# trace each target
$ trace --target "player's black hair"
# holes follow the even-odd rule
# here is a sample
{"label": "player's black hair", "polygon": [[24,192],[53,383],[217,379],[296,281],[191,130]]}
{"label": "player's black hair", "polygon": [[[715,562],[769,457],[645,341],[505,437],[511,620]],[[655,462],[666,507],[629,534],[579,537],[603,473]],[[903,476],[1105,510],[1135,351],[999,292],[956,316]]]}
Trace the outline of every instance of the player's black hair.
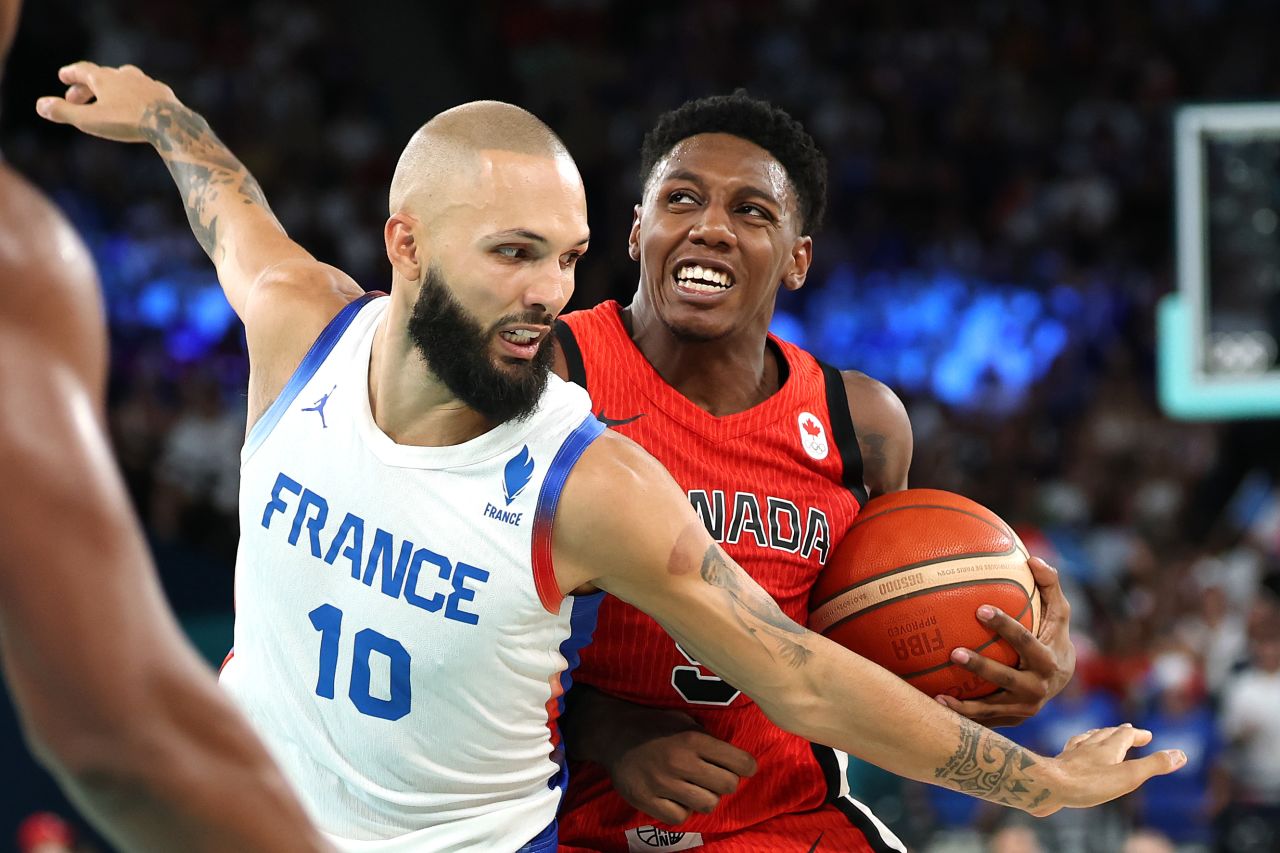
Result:
{"label": "player's black hair", "polygon": [[731,94],[706,97],[686,102],[679,107],[663,114],[644,138],[641,151],[640,177],[642,186],[646,186],[656,165],[682,140],[701,133],[727,133],[749,141],[768,151],[784,168],[798,197],[801,216],[801,233],[811,233],[820,227],[825,212],[827,187],[827,162],[812,137],[799,122],[781,108],[766,101],[751,97],[743,88]]}

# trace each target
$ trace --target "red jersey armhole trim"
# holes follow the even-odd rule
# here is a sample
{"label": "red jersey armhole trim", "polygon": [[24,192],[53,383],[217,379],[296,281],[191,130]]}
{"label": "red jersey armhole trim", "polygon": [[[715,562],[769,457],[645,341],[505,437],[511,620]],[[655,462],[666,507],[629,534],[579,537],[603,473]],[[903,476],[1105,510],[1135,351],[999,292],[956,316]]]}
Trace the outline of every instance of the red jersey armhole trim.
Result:
{"label": "red jersey armhole trim", "polygon": [[[536,526],[534,533],[533,562],[532,568],[535,585],[540,601],[549,614],[558,614],[564,599],[555,577],[551,549],[550,523],[549,522],[544,536]],[[545,542],[539,541],[545,537]]]}

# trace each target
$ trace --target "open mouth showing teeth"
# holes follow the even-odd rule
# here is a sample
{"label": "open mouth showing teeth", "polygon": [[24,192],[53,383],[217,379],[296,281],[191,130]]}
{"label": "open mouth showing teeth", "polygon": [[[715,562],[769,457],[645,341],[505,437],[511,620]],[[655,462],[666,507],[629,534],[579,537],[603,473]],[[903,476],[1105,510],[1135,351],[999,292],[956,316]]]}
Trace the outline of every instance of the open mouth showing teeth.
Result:
{"label": "open mouth showing teeth", "polygon": [[504,330],[499,333],[502,338],[515,344],[525,345],[534,342],[540,336],[539,332],[531,330],[518,329],[516,330]]}
{"label": "open mouth showing teeth", "polygon": [[675,271],[675,280],[682,288],[692,292],[709,293],[722,292],[729,289],[733,286],[732,277],[727,273],[707,268],[697,265],[685,265]]}

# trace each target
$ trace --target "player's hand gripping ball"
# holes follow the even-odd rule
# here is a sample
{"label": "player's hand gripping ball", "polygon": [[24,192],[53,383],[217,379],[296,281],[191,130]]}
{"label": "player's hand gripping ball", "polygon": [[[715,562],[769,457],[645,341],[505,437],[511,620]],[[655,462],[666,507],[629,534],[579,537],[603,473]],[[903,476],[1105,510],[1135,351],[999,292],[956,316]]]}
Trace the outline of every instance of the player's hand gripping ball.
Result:
{"label": "player's hand gripping ball", "polygon": [[1016,668],[1020,657],[1010,644],[978,620],[975,612],[982,603],[998,607],[1035,633],[1040,625],[1040,599],[1022,541],[1002,519],[976,502],[955,493],[930,489],[907,489],[870,500],[826,564],[811,593],[809,627],[895,673],[930,696],[946,694],[962,699],[981,698],[999,688],[949,660],[951,651],[960,646]]}

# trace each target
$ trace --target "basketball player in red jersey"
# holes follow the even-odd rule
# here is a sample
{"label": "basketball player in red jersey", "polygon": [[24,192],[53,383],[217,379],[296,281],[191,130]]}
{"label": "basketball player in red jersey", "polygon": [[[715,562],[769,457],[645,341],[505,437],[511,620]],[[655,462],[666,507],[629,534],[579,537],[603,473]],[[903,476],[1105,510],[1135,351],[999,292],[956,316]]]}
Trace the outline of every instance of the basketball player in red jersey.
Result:
{"label": "basketball player in red jersey", "polygon": [[[90,256],[72,228],[46,197],[8,166],[0,163],[0,467],[4,472],[0,504],[0,643],[5,676],[33,751],[87,816],[113,842],[130,851],[315,851],[326,849],[260,743],[192,649],[168,609],[103,431],[106,338],[96,275]],[[8,51],[20,11],[17,0],[0,0],[0,58]]]}
{"label": "basketball player in red jersey", "polygon": [[[773,719],[808,738],[837,745],[914,780],[929,781],[1042,816],[1068,806],[1087,807],[1131,791],[1152,775],[1173,772],[1186,761],[1175,749],[1124,761],[1128,748],[1148,744],[1152,734],[1125,725],[1077,735],[1058,758],[1042,759],[975,723],[938,706],[883,669],[799,627],[711,538],[682,489],[636,444],[619,435],[606,435],[585,451],[582,462],[567,479],[551,547],[554,594],[562,596],[604,588],[657,614],[675,637],[759,701]],[[256,182],[199,117],[176,100],[172,91],[133,68],[109,69],[79,62],[62,70],[63,83],[87,91],[40,101],[41,115],[120,142],[152,140],[184,190],[193,229],[216,264],[236,310],[252,311],[253,298],[281,298],[279,324],[358,298],[354,286],[289,240],[267,208]],[[507,219],[493,219],[492,192],[463,185],[444,187],[478,209],[466,221],[480,236],[457,235],[453,245],[482,271],[465,285],[472,296],[486,288],[484,278],[511,279],[498,257],[519,262],[522,288],[550,277],[557,283],[551,314],[568,299],[573,261],[584,242],[555,218],[578,222],[580,189],[565,198],[551,194],[552,239],[525,225],[487,233]],[[411,303],[415,277],[421,289],[433,237],[413,216],[396,214],[388,221],[388,253],[398,270],[394,292]],[[782,827],[792,846],[813,824]],[[548,208],[523,201],[518,216],[541,216]],[[814,521],[810,553],[822,550],[822,523]],[[425,378],[417,372],[398,386],[412,393]],[[648,846],[672,833],[652,830],[638,838]],[[424,417],[410,405],[387,407],[410,419]],[[497,163],[504,143],[494,141],[484,155]],[[698,846],[682,835],[674,850]],[[529,164],[526,157],[506,162],[505,169]],[[780,521],[776,541],[790,541]],[[762,835],[748,849],[766,849]],[[754,530],[760,525],[743,520],[741,530]],[[822,455],[813,439],[806,453]],[[546,244],[563,246],[563,252],[545,251]],[[620,486],[628,500],[616,502]]]}
{"label": "basketball player in red jersey", "polygon": [[[691,102],[663,116],[645,139],[642,154],[643,201],[636,207],[628,248],[641,267],[640,286],[628,308],[613,302],[565,315],[558,327],[562,374],[588,388],[599,419],[644,447],[664,464],[686,492],[712,535],[798,622],[805,622],[810,588],[827,556],[870,496],[905,488],[913,448],[905,407],[886,386],[860,373],[837,371],[768,332],[778,288],[801,288],[812,258],[812,239],[825,207],[825,161],[807,132],[782,110],[739,93]],[[561,819],[562,849],[760,851],[804,849],[821,837],[820,850],[897,850],[901,844],[865,807],[848,797],[845,756],[786,733],[769,722],[756,705],[681,649],[652,619],[614,598],[603,603],[593,643],[583,651],[576,692],[571,696],[565,730],[573,765]],[[1010,724],[1033,713],[1068,681],[1075,663],[1068,635],[1068,607],[1051,568],[1032,561],[1047,609],[1040,638],[998,611],[985,620],[1018,648],[1027,669],[1018,672],[963,649],[953,659],[1005,689],[982,702],[937,701],[987,724]]]}

